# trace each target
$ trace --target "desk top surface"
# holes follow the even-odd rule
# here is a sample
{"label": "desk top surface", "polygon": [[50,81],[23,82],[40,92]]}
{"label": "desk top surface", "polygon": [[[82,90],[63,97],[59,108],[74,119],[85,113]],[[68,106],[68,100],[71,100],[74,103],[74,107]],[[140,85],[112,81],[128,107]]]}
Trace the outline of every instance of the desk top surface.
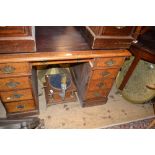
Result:
{"label": "desk top surface", "polygon": [[82,35],[79,29],[79,27],[67,26],[56,27],[46,26],[38,26],[35,33],[36,35],[36,52],[31,53],[5,54],[1,54],[0,57],[0,63],[17,62],[40,62],[49,61],[70,60],[91,59],[97,57],[114,57],[116,56],[119,57],[129,56],[131,55],[128,50],[123,49],[117,50],[92,50]]}
{"label": "desk top surface", "polygon": [[91,49],[84,37],[83,37],[79,27],[69,26],[38,26],[35,28],[36,40],[36,44],[37,52],[44,52],[44,51],[48,52],[57,51],[80,51],[89,50]]}

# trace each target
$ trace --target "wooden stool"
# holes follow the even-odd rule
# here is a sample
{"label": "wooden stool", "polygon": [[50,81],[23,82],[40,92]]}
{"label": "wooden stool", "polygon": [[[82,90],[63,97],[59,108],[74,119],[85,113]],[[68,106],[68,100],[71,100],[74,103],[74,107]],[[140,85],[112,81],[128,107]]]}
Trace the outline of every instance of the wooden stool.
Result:
{"label": "wooden stool", "polygon": [[[145,47],[141,44],[137,43],[139,44],[135,44],[130,47],[130,51],[135,57],[125,76],[119,88],[121,90],[123,90],[128,81],[134,70],[136,66],[141,59],[152,63],[155,63],[155,50],[151,50]],[[153,104],[154,111],[155,113],[155,104]]]}
{"label": "wooden stool", "polygon": [[135,58],[131,65],[122,82],[119,88],[120,90],[124,90],[123,89],[128,81],[130,77],[136,66],[141,59],[152,63],[155,63],[155,27],[153,26],[149,26],[151,27],[144,27],[141,32],[141,34],[138,39],[138,41],[139,43],[134,44],[130,47],[129,51],[135,56]]}
{"label": "wooden stool", "polygon": [[154,50],[150,50],[142,46],[142,44],[134,44],[136,45],[132,45],[130,49],[130,51],[135,57],[125,76],[119,88],[121,90],[123,90],[130,77],[134,70],[136,66],[141,59],[152,63],[155,63],[155,50],[153,51]]}

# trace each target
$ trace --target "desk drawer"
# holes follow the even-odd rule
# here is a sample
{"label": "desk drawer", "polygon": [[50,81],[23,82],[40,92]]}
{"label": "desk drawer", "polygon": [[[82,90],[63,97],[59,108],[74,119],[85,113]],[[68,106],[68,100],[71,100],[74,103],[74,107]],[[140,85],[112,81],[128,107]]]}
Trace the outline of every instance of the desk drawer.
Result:
{"label": "desk drawer", "polygon": [[8,113],[22,112],[32,110],[36,109],[35,108],[35,104],[33,100],[24,100],[26,101],[15,102],[5,103],[4,105]]}
{"label": "desk drawer", "polygon": [[28,63],[7,63],[5,64],[0,64],[0,76],[7,76],[5,75],[10,76],[16,74],[24,74],[22,73],[26,74],[30,73],[30,67]]}
{"label": "desk drawer", "polygon": [[115,57],[111,58],[96,58],[95,62],[95,66],[98,67],[119,67],[123,64],[124,60],[124,58],[120,57]]}
{"label": "desk drawer", "polygon": [[33,98],[31,89],[26,89],[22,90],[19,90],[6,92],[2,92],[0,93],[2,101],[5,102],[19,101],[24,100],[32,99]]}
{"label": "desk drawer", "polygon": [[24,36],[28,35],[29,31],[30,31],[30,27],[26,26],[0,26],[0,37],[8,37],[17,36],[15,37],[20,36]]}
{"label": "desk drawer", "polygon": [[101,80],[103,79],[99,80],[91,80],[89,84],[88,90],[91,91],[100,89],[101,90],[109,88],[110,89],[112,87],[114,79],[113,81],[113,79],[109,79]]}
{"label": "desk drawer", "polygon": [[94,70],[92,76],[92,80],[102,79],[109,78],[115,78],[118,72],[119,68],[112,68],[110,69],[103,69],[105,70],[101,69],[98,69]]}
{"label": "desk drawer", "polygon": [[100,98],[106,98],[108,95],[110,91],[110,89],[106,89],[102,90],[98,90],[88,91],[85,96],[84,99],[85,100],[86,100],[95,99],[93,100]]}
{"label": "desk drawer", "polygon": [[6,78],[0,79],[0,91],[6,91],[18,89],[22,89],[31,88],[30,79],[28,76],[26,77],[22,77],[10,78]]}
{"label": "desk drawer", "polygon": [[109,36],[128,36],[132,34],[134,29],[136,29],[134,27],[130,26],[106,26],[105,28],[105,26],[101,29],[103,29],[101,33],[101,37],[102,35]]}

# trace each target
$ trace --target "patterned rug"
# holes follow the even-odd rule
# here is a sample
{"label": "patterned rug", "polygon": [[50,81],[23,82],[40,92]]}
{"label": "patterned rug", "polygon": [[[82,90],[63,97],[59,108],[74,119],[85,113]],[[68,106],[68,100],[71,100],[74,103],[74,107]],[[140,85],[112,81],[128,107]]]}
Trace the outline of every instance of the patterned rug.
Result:
{"label": "patterned rug", "polygon": [[116,124],[118,125],[109,126],[102,129],[149,129],[147,128],[151,129],[155,129],[155,116],[154,116],[150,118],[147,118],[143,119],[130,122],[126,123]]}

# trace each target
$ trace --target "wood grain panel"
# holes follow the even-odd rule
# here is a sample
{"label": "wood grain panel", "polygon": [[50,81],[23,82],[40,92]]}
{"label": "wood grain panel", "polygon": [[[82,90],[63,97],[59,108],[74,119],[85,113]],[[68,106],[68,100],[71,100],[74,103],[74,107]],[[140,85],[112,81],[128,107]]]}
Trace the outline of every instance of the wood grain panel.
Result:
{"label": "wood grain panel", "polygon": [[124,58],[120,57],[112,57],[110,58],[97,58],[95,61],[95,66],[98,67],[117,67],[122,66],[123,62],[124,62]]}
{"label": "wood grain panel", "polygon": [[31,71],[30,64],[28,63],[2,63],[4,64],[0,64],[0,78],[6,76],[8,76],[6,77],[14,75],[19,74],[29,74]]}
{"label": "wood grain panel", "polygon": [[108,95],[110,91],[110,89],[106,89],[102,90],[98,90],[88,91],[85,96],[84,100],[87,100],[94,99],[94,103],[96,99],[97,100],[100,98],[107,98]]}
{"label": "wood grain panel", "polygon": [[24,101],[15,102],[5,103],[4,105],[8,113],[12,113],[23,112],[33,110],[35,109],[35,104],[33,100],[26,100]]}
{"label": "wood grain panel", "polygon": [[88,87],[88,91],[94,91],[100,89],[101,90],[109,88],[111,88],[113,84],[113,82],[115,80],[111,79],[107,79],[109,78],[102,80],[103,79],[98,80],[100,79],[96,80],[91,80]]}
{"label": "wood grain panel", "polygon": [[23,90],[17,90],[6,92],[0,92],[0,95],[3,102],[7,102],[18,101],[32,99],[33,98],[32,94],[32,90],[30,89],[25,89]]}
{"label": "wood grain panel", "polygon": [[87,59],[101,57],[105,58],[108,57],[120,57],[131,56],[131,53],[127,50],[87,50],[83,51],[74,51],[70,52],[68,51],[60,52],[54,51],[56,52],[49,52],[43,51],[45,52],[27,53],[23,53],[19,55],[20,54],[2,54],[0,57],[0,63],[18,62],[41,62],[43,63],[47,61],[51,61],[72,60],[76,60],[78,63],[78,60],[83,59]]}
{"label": "wood grain panel", "polygon": [[14,78],[6,78],[0,79],[0,91],[7,91],[11,90],[22,89],[31,88],[30,79],[30,77],[18,77]]}
{"label": "wood grain panel", "polygon": [[118,72],[119,68],[113,68],[109,69],[97,69],[93,71],[92,78],[90,79],[94,80],[108,78],[115,78]]}
{"label": "wood grain panel", "polygon": [[31,35],[32,34],[31,29],[31,27],[29,26],[0,26],[0,37],[8,37],[17,36],[15,37],[20,36],[24,36]]}

